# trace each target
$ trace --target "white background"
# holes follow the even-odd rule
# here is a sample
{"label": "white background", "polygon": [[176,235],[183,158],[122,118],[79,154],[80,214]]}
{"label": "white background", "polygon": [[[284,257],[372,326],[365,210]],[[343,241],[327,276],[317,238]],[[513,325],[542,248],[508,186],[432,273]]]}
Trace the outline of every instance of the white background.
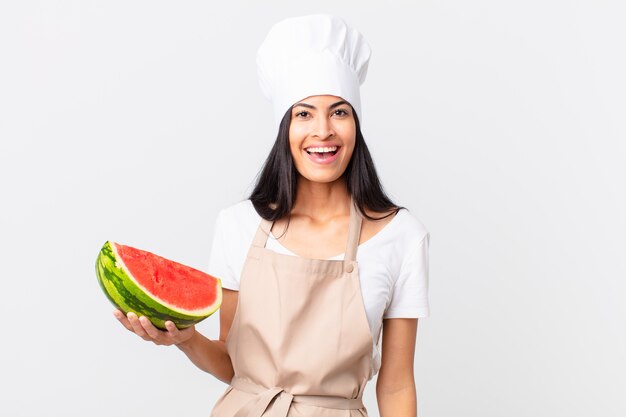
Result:
{"label": "white background", "polygon": [[[362,87],[363,131],[386,190],[394,201],[409,208],[431,231],[431,317],[419,321],[415,369],[420,417],[479,416],[624,416],[626,377],[626,305],[626,163],[625,7],[617,1],[529,1],[309,2],[185,1],[3,1],[0,5],[0,255],[2,259],[0,349],[0,416],[206,416],[226,385],[198,369],[175,347],[157,347],[128,332],[112,317],[112,308],[97,284],[93,263],[102,244],[109,239],[143,248],[201,269],[207,266],[217,210],[246,198],[273,141],[271,106],[262,96],[256,80],[255,52],[271,25],[285,17],[320,12],[336,13],[365,35],[373,50],[367,80]],[[207,337],[218,338],[217,313],[198,326]],[[371,416],[378,416],[373,380],[364,398]]]}

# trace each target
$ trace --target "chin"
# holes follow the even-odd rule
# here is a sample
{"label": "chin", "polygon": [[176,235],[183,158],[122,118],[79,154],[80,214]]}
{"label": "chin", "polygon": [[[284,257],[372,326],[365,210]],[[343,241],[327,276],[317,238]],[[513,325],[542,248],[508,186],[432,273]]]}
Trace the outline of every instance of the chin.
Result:
{"label": "chin", "polygon": [[335,182],[341,178],[341,176],[337,177],[333,176],[312,176],[302,175],[301,173],[301,177],[305,180],[314,183],[331,183]]}

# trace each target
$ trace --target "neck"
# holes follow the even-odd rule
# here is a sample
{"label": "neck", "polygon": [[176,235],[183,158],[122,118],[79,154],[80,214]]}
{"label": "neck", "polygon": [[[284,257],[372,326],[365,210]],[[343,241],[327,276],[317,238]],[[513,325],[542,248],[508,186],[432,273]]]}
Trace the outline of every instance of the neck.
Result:
{"label": "neck", "polygon": [[317,222],[324,222],[334,217],[350,214],[350,196],[348,193],[345,181],[342,177],[334,182],[326,183],[312,182],[300,176],[298,183],[296,199],[291,214],[309,217]]}

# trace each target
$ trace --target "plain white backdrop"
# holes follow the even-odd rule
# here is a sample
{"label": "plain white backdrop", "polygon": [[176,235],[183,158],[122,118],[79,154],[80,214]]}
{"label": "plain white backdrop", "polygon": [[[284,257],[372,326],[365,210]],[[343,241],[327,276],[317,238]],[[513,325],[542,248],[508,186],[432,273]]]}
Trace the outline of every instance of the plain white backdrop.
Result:
{"label": "plain white backdrop", "polygon": [[[271,107],[262,96],[256,80],[255,52],[270,26],[285,17],[320,12],[336,13],[365,35],[373,50],[368,75],[362,88],[363,130],[385,188],[394,201],[409,208],[431,232],[430,283],[431,317],[419,321],[415,365],[419,417],[626,416],[626,375],[626,256],[626,107],[625,8],[620,1],[586,0],[362,2],[269,2],[57,1],[1,1],[0,8],[0,255],[2,262],[0,317],[0,416],[206,416],[226,385],[196,368],[176,347],[157,347],[126,331],[112,316],[112,307],[97,285],[93,263],[102,244],[109,239],[142,248],[204,270],[208,263],[215,216],[220,209],[245,198],[274,140]],[[197,326],[208,338],[218,338],[217,313]],[[371,416],[378,416],[373,379],[364,398]]]}

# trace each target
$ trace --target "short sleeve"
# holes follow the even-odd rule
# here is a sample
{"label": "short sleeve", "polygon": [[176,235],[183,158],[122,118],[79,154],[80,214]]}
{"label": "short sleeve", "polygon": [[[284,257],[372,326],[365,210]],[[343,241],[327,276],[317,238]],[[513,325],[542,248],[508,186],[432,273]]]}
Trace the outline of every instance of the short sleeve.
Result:
{"label": "short sleeve", "polygon": [[394,285],[392,293],[392,297],[389,305],[385,311],[383,318],[420,318],[429,316],[428,284],[429,278],[429,244],[430,236],[428,231],[421,240],[408,249],[408,253],[401,266],[398,278]]}
{"label": "short sleeve", "polygon": [[214,233],[209,260],[208,273],[220,279],[223,288],[234,290],[239,290],[239,283],[235,275],[231,260],[228,255],[232,252],[227,237],[227,230],[229,230],[223,210],[218,213],[214,226]]}

